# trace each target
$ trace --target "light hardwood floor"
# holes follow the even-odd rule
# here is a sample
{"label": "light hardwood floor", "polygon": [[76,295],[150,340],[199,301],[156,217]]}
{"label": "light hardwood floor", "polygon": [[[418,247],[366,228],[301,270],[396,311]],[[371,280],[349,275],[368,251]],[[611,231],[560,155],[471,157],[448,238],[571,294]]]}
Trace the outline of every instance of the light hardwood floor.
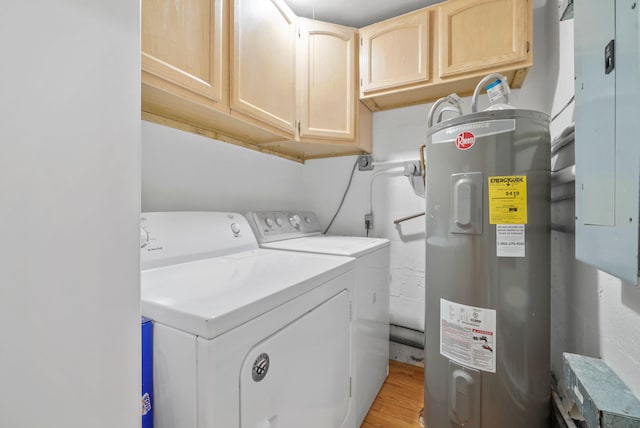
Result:
{"label": "light hardwood floor", "polygon": [[424,372],[423,368],[390,360],[389,375],[360,428],[420,428],[419,413],[423,407],[424,387]]}

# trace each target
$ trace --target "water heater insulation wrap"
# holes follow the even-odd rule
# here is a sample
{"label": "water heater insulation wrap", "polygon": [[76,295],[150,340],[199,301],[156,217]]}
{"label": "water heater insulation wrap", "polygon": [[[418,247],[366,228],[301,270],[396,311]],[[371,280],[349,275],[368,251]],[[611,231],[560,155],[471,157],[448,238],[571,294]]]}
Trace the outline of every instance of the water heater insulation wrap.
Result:
{"label": "water heater insulation wrap", "polygon": [[428,130],[426,153],[426,268],[425,421],[428,428],[464,427],[469,428],[491,428],[515,426],[522,428],[547,428],[549,423],[550,377],[550,151],[549,118],[546,114],[525,110],[500,110],[470,114],[441,123]]}

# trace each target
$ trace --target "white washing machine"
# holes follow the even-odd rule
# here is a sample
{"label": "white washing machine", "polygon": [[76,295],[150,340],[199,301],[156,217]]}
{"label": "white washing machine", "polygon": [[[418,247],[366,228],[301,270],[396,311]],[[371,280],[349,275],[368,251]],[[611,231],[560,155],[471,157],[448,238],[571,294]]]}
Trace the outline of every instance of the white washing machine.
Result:
{"label": "white washing machine", "polygon": [[143,213],[141,233],[141,284],[142,314],[154,321],[154,383],[156,428],[352,428],[356,426],[351,395],[352,337],[351,305],[355,275],[353,258],[336,256],[296,253],[259,248],[251,229],[242,215],[229,213],[177,212],[173,213]]}
{"label": "white washing machine", "polygon": [[390,276],[390,243],[387,239],[346,236],[331,236],[322,234],[322,228],[314,212],[290,211],[261,211],[245,214],[262,248],[266,248],[320,254],[328,254],[355,257],[356,271],[354,308],[355,342],[354,391],[357,427],[361,424],[370,408],[388,373],[389,347],[389,298]]}

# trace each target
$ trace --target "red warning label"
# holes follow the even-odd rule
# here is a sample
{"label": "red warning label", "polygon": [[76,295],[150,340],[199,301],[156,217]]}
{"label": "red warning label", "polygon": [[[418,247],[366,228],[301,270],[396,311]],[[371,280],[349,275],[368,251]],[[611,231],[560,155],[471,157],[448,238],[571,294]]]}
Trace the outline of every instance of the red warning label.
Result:
{"label": "red warning label", "polygon": [[456,147],[460,150],[467,150],[471,148],[475,143],[475,135],[471,132],[466,131],[459,133],[455,141]]}

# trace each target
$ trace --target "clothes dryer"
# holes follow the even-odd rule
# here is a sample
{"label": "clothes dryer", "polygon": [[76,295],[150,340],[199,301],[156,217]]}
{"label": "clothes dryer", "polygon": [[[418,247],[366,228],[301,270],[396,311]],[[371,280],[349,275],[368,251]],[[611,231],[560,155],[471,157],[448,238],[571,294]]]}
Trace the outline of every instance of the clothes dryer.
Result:
{"label": "clothes dryer", "polygon": [[327,255],[297,253],[259,248],[251,229],[242,215],[230,213],[177,212],[173,213],[143,213],[141,232],[141,284],[142,314],[154,321],[154,363],[155,423],[157,428],[300,428],[355,428],[355,419],[351,395],[352,337],[351,305],[355,275],[353,258]]}
{"label": "clothes dryer", "polygon": [[347,236],[331,236],[322,234],[322,229],[317,217],[313,212],[303,211],[260,211],[247,213],[246,216],[262,248],[321,254],[355,257],[355,296],[354,300],[355,352],[353,387],[356,410],[356,422],[359,427],[367,414],[388,373],[389,347],[389,297],[390,275],[390,244],[388,239]]}

